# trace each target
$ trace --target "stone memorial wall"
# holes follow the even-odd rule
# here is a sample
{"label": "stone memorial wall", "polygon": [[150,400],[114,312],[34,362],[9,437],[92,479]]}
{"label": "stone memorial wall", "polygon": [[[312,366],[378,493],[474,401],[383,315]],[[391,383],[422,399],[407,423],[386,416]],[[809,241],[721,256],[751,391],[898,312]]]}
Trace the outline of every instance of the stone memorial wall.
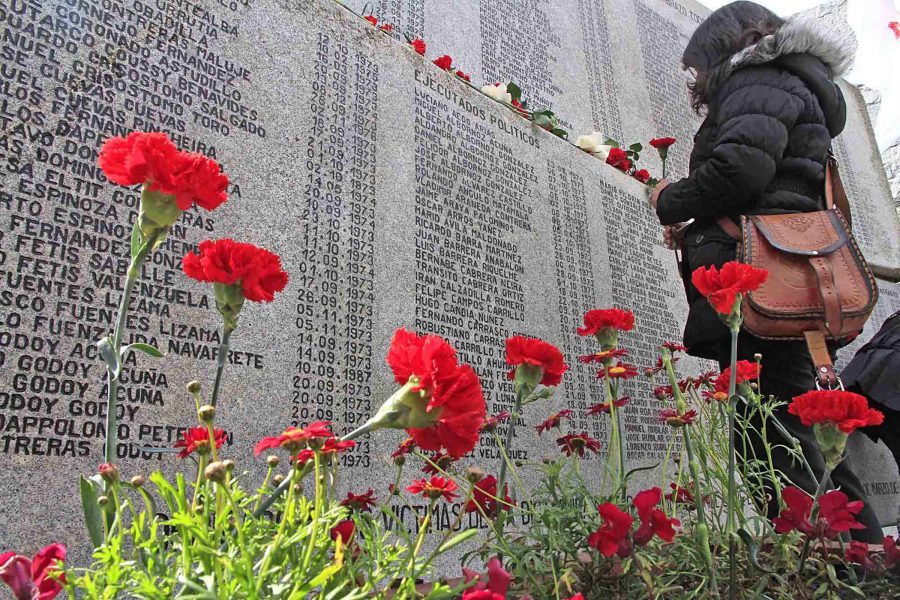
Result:
{"label": "stone memorial wall", "polygon": [[[582,410],[601,397],[592,370],[574,360],[591,347],[574,333],[584,311],[603,306],[629,307],[636,312],[636,331],[622,338],[637,365],[650,365],[660,341],[678,338],[686,309],[672,254],[663,248],[644,186],[557,139],[434,66],[331,0],[102,0],[5,1],[0,4],[0,169],[0,469],[6,501],[0,507],[0,547],[30,551],[51,540],[84,547],[76,475],[92,473],[102,458],[106,379],[93,342],[110,331],[127,266],[127,240],[139,192],[108,184],[95,164],[103,139],[135,130],[165,130],[180,147],[214,156],[231,176],[230,201],[214,213],[189,211],[145,267],[130,309],[127,339],[152,343],[167,354],[161,361],[132,355],[122,373],[117,453],[124,474],[181,468],[173,455],[147,452],[148,447],[170,447],[196,417],[184,384],[196,378],[211,384],[221,323],[209,288],[181,275],[180,258],[204,238],[233,237],[280,253],[292,280],[273,304],[246,306],[228,358],[218,422],[230,433],[227,454],[260,480],[265,466],[251,454],[258,438],[316,420],[332,420],[340,433],[355,429],[394,389],[384,358],[393,331],[399,326],[445,335],[482,377],[490,414],[510,408],[513,396],[503,361],[504,338],[518,333],[545,338],[562,348],[573,370],[554,400],[530,409],[517,433],[514,458],[531,462],[556,452],[553,436],[538,438],[531,427],[564,406]],[[548,2],[429,3],[421,1],[378,3],[400,31],[427,37],[431,54],[449,52],[475,81],[516,79],[536,105],[551,105],[575,134],[597,128],[631,142],[671,133],[683,139],[671,154],[675,172],[683,174],[694,117],[688,112],[677,58],[703,12],[673,0]],[[668,429],[657,423],[652,381],[640,377],[626,386],[633,399],[625,411],[630,467],[653,465],[667,452]],[[394,472],[388,457],[402,435],[378,431],[341,459],[355,485],[385,490]],[[870,220],[872,253],[896,261],[896,222]],[[490,469],[500,457],[486,435],[468,462]],[[568,427],[606,440],[601,421],[578,416]],[[459,503],[436,519],[437,528],[450,526]],[[891,477],[883,497],[896,504]],[[400,519],[415,528],[416,515],[406,511]],[[685,373],[706,366],[684,359]],[[865,174],[854,185],[869,192]]]}

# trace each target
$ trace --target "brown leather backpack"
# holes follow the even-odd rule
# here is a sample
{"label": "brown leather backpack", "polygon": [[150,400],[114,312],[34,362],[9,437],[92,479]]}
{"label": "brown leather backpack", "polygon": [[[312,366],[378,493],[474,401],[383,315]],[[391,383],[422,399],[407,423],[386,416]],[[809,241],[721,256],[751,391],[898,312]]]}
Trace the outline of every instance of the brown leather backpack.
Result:
{"label": "brown leather backpack", "polygon": [[834,387],[841,384],[834,371],[826,340],[843,344],[861,332],[877,301],[878,290],[874,277],[851,232],[849,205],[833,154],[829,152],[826,164],[825,210],[801,213],[742,216],[740,228],[731,218],[721,217],[718,221],[721,228],[738,242],[738,260],[769,271],[769,275],[763,286],[743,297],[742,310],[745,329],[757,337],[784,340],[806,340],[816,369],[819,386]]}

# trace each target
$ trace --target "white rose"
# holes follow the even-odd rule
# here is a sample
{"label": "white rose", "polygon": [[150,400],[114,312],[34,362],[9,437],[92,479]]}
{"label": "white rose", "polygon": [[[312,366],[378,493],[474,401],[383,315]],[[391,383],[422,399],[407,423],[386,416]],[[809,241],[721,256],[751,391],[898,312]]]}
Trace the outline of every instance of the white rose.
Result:
{"label": "white rose", "polygon": [[597,158],[604,161],[608,158],[612,145],[598,145],[592,155]]}
{"label": "white rose", "polygon": [[486,85],[481,88],[482,93],[487,95],[497,101],[509,104],[512,102],[512,96],[507,90],[507,84],[498,83],[493,85]]}
{"label": "white rose", "polygon": [[577,138],[574,144],[586,152],[593,154],[596,151],[597,147],[602,145],[603,140],[601,132],[594,132],[589,135],[582,135]]}

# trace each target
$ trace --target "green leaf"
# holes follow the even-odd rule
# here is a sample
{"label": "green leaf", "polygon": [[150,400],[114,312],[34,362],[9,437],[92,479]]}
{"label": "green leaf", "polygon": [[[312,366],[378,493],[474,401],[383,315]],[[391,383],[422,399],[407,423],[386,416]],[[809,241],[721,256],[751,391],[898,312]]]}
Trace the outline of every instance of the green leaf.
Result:
{"label": "green leaf", "polygon": [[619,148],[619,143],[615,140],[611,138],[607,138],[604,142],[604,145],[608,145],[612,147]]}
{"label": "green leaf", "polygon": [[522,91],[520,87],[513,82],[509,82],[507,85],[507,90],[510,94],[513,100],[517,100],[521,101]]}
{"label": "green leaf", "polygon": [[100,547],[103,543],[103,515],[97,502],[99,495],[98,489],[93,481],[82,476],[80,476],[79,486],[85,522],[91,541],[95,548]]}
{"label": "green leaf", "polygon": [[136,257],[140,250],[141,246],[142,237],[140,229],[138,224],[138,220],[136,219],[131,233],[130,248],[131,256],[132,258]]}
{"label": "green leaf", "polygon": [[113,379],[117,379],[121,368],[119,361],[119,357],[116,354],[110,337],[106,336],[97,342],[99,353],[101,357],[105,362],[110,373],[112,373]]}
{"label": "green leaf", "polygon": [[552,126],[552,122],[549,117],[542,113],[534,113],[532,118],[532,122],[536,125],[543,128],[547,128]]}
{"label": "green leaf", "polygon": [[642,152],[643,148],[642,144],[638,143],[635,143],[631,145],[630,144],[629,149],[634,152],[637,153]]}
{"label": "green leaf", "polygon": [[472,528],[473,529],[468,529],[458,534],[443,544],[438,548],[437,553],[440,554],[447,552],[458,545],[465,542],[478,534],[478,529]]}
{"label": "green leaf", "polygon": [[764,573],[771,574],[774,572],[761,566],[758,559],[759,550],[759,546],[748,531],[742,528],[740,528],[737,533],[740,538],[744,543],[748,550],[749,560],[754,567]]}
{"label": "green leaf", "polygon": [[122,351],[122,356],[124,357],[128,351],[133,350],[139,351],[152,357],[159,358],[164,357],[164,354],[154,346],[144,343],[132,343],[124,347]]}
{"label": "green leaf", "polygon": [[659,180],[651,177],[646,183],[645,185],[649,186],[650,188],[654,188],[659,182]]}
{"label": "green leaf", "polygon": [[551,133],[562,139],[568,139],[568,132],[565,130],[557,127],[553,129],[552,129]]}

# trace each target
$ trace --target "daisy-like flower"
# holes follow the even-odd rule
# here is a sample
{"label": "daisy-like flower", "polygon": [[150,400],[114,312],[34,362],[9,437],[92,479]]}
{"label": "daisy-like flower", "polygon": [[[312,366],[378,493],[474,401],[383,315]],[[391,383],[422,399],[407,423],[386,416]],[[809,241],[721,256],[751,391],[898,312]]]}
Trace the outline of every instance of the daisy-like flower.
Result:
{"label": "daisy-like flower", "polygon": [[482,433],[494,431],[498,425],[502,422],[506,421],[511,417],[510,413],[506,411],[502,411],[496,415],[485,420],[482,426],[481,431]]}
{"label": "daisy-like flower", "polygon": [[628,355],[628,350],[617,348],[612,348],[612,349],[596,352],[592,354],[584,355],[578,357],[578,361],[585,364],[607,362],[615,358],[623,357]]}
{"label": "daisy-like flower", "polygon": [[687,352],[687,348],[683,345],[668,341],[667,341],[662,344],[662,347],[668,350],[672,353],[679,352]]}
{"label": "daisy-like flower", "polygon": [[659,412],[659,420],[674,428],[679,428],[693,423],[697,416],[696,410],[690,410],[683,414],[679,414],[675,409],[664,409]]}
{"label": "daisy-like flower", "polygon": [[605,413],[610,413],[613,406],[616,408],[620,408],[626,405],[630,401],[630,397],[626,396],[613,401],[611,400],[591,405],[587,411],[587,415],[595,415]]}
{"label": "daisy-like flower", "polygon": [[552,428],[560,426],[562,420],[570,418],[573,412],[571,409],[564,409],[552,415],[542,423],[535,427],[539,435],[544,431],[548,431]]}
{"label": "daisy-like flower", "polygon": [[[211,448],[209,431],[207,427],[198,426],[190,428],[183,433],[181,438],[175,442],[174,448],[179,449],[178,458],[185,458],[194,452],[201,454],[206,454],[210,452]],[[216,449],[220,449],[226,440],[226,432],[222,429],[217,429],[214,429],[214,439]]]}
{"label": "daisy-like flower", "polygon": [[267,449],[282,447],[292,454],[298,451],[310,443],[318,443],[335,437],[330,428],[330,422],[326,421],[312,422],[307,428],[288,427],[281,435],[263,438],[256,446],[254,450],[255,456]]}
{"label": "daisy-like flower", "polygon": [[400,443],[395,451],[391,454],[391,458],[394,459],[407,455],[413,452],[416,447],[416,443],[412,437],[408,437]]}
{"label": "daisy-like flower", "polygon": [[432,462],[425,462],[422,470],[425,474],[436,475],[443,471],[446,472],[458,459],[451,456],[443,452],[437,452],[430,460]]}
{"label": "daisy-like flower", "polygon": [[447,479],[436,476],[432,476],[429,481],[425,479],[413,480],[411,485],[406,488],[408,492],[433,500],[443,497],[446,501],[451,502],[456,498],[455,492],[458,488],[457,484],[451,479]]}
{"label": "daisy-like flower", "polygon": [[348,492],[346,499],[342,500],[340,504],[342,506],[348,507],[353,510],[369,512],[376,504],[376,500],[374,496],[374,490],[370,487],[368,491],[362,494],[355,494],[351,492]]}
{"label": "daisy-like flower", "polygon": [[565,454],[570,457],[575,454],[584,459],[586,449],[591,452],[598,453],[600,449],[600,442],[589,436],[586,432],[579,434],[570,434],[557,439],[557,443]]}
{"label": "daisy-like flower", "polygon": [[329,455],[341,453],[356,447],[356,442],[351,440],[343,441],[337,440],[334,438],[326,439],[320,450],[319,450],[322,455]]}
{"label": "daisy-like flower", "polygon": [[601,379],[605,377],[627,380],[637,376],[638,372],[636,367],[626,363],[618,362],[614,365],[607,365],[600,369],[597,374],[597,378]]}
{"label": "daisy-like flower", "polygon": [[[644,372],[645,376],[651,377],[661,372],[665,369],[665,365],[661,357],[657,359],[656,364],[652,367],[646,368]],[[671,360],[673,366],[679,359],[673,357]]]}

